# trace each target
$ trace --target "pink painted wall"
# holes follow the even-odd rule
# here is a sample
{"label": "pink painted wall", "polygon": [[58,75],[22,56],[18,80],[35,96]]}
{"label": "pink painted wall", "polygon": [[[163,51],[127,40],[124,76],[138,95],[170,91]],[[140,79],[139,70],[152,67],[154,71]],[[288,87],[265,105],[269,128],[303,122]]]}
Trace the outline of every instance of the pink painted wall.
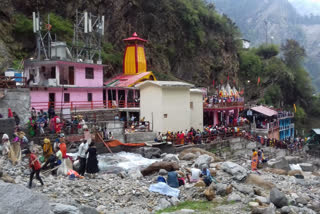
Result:
{"label": "pink painted wall", "polygon": [[[94,79],[86,79],[85,72],[85,67],[75,67],[75,85],[81,87],[102,87],[103,85],[103,70],[98,68],[94,68]],[[89,65],[88,67],[90,67]]]}
{"label": "pink painted wall", "polygon": [[[62,103],[62,107],[67,108],[71,108],[71,102],[73,103],[73,107],[74,109],[77,105],[78,107],[76,108],[86,108],[84,107],[90,108],[91,102],[87,101],[88,97],[87,93],[92,93],[92,100],[94,105],[97,106],[102,106],[103,102],[103,90],[98,88],[97,89],[93,88],[92,89],[88,88],[82,89],[84,88],[67,88],[67,90],[62,91],[62,88],[48,88],[48,90],[47,91],[39,89],[40,90],[35,91],[34,88],[31,92],[30,90],[31,98],[31,107],[35,107],[38,110],[42,109],[47,111],[48,107],[49,97],[49,93],[55,93],[55,101],[56,108],[61,108],[61,101]],[[70,95],[70,102],[68,103],[64,103],[64,97],[62,97],[62,92],[65,93],[69,93]]]}

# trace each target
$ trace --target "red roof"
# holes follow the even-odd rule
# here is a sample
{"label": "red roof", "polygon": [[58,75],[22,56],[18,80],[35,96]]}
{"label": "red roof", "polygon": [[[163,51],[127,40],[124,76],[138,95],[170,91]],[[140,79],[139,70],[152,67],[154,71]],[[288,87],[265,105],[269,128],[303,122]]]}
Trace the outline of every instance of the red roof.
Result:
{"label": "red roof", "polygon": [[132,37],[127,38],[122,41],[133,41],[137,40],[138,41],[147,42],[147,40],[145,40],[139,37],[138,36],[136,32],[134,32],[132,36]]}
{"label": "red roof", "polygon": [[264,106],[256,106],[258,107],[254,107],[250,109],[260,113],[270,117],[278,114],[277,111],[274,110]]}
{"label": "red roof", "polygon": [[111,79],[104,83],[104,85],[112,87],[129,87],[136,83],[142,78],[145,76],[152,74],[152,72],[142,72],[142,73],[135,75],[126,75],[122,74],[115,77]]}

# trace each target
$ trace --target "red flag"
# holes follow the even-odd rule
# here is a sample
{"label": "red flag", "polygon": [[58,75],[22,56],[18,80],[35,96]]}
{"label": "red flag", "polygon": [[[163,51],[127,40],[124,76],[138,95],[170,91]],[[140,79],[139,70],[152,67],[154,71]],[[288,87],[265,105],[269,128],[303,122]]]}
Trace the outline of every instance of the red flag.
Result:
{"label": "red flag", "polygon": [[224,83],[222,82],[224,81],[220,80],[221,85]]}
{"label": "red flag", "polygon": [[213,83],[213,88],[215,84],[215,80],[213,80],[212,85]]}
{"label": "red flag", "polygon": [[240,92],[240,95],[243,95],[244,94],[244,90],[243,88]]}
{"label": "red flag", "polygon": [[259,85],[260,81],[261,81],[260,77],[258,77],[257,85]]}

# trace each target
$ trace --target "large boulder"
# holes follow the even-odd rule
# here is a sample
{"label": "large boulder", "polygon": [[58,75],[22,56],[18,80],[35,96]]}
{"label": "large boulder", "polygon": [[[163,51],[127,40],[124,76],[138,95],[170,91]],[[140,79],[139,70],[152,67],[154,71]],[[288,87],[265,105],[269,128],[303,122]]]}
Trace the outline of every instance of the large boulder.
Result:
{"label": "large boulder", "polygon": [[205,155],[204,154],[211,156],[213,159],[211,160],[215,162],[219,162],[222,160],[214,154],[203,149],[199,148],[198,148],[192,147],[194,148],[189,148],[184,150],[180,152],[179,157],[180,160],[184,158],[182,157],[188,153],[197,154],[197,153],[201,155]]}
{"label": "large boulder", "polygon": [[252,211],[252,214],[274,214],[276,213],[276,209],[275,205],[271,203],[269,206],[264,206],[254,207]]}
{"label": "large boulder", "polygon": [[300,166],[303,171],[312,172],[313,170],[313,164],[309,163],[299,163]]}
{"label": "large boulder", "polygon": [[254,193],[254,189],[250,186],[239,184],[232,184],[234,188],[238,190],[240,192],[244,194],[251,195],[255,194]]}
{"label": "large boulder", "polygon": [[290,170],[289,165],[288,159],[287,161],[285,158],[286,157],[283,157],[279,159],[272,159],[267,162],[268,167],[273,168],[282,169],[287,171]]}
{"label": "large boulder", "polygon": [[231,193],[233,194],[230,194],[227,200],[229,202],[237,202],[241,201],[241,196],[235,193]]}
{"label": "large boulder", "polygon": [[178,164],[174,162],[159,161],[150,165],[146,168],[142,170],[141,171],[142,175],[144,176],[152,174],[159,171],[160,169],[164,169],[168,171],[168,172],[174,170],[178,170],[180,168]]}
{"label": "large boulder", "polygon": [[179,163],[179,157],[178,159],[177,155],[172,154],[168,154],[164,156],[162,160],[164,161],[171,162],[175,162]]}
{"label": "large boulder", "polygon": [[187,153],[182,156],[180,154],[179,157],[181,160],[187,160],[188,161],[196,159],[197,155],[196,157],[196,154],[191,153]]}
{"label": "large boulder", "polygon": [[156,158],[160,158],[161,156],[161,149],[154,147],[141,147],[135,151],[140,154],[144,157],[149,159]]}
{"label": "large boulder", "polygon": [[279,190],[277,188],[273,188],[270,192],[270,202],[272,202],[277,208],[281,208],[285,206],[288,206],[288,200],[284,193],[283,193]]}
{"label": "large boulder", "polygon": [[201,168],[205,166],[207,167],[209,166],[212,160],[212,157],[206,154],[202,155],[200,155],[195,161],[194,163],[197,164],[200,169],[203,169]]}
{"label": "large boulder", "polygon": [[80,214],[80,210],[76,207],[74,206],[68,205],[57,203],[52,203],[50,204],[51,210],[54,214]]}
{"label": "large boulder", "polygon": [[212,201],[215,197],[215,193],[213,189],[209,187],[207,187],[204,192],[204,194],[208,201]]}
{"label": "large boulder", "polygon": [[247,176],[247,170],[241,166],[235,163],[231,162],[224,162],[223,164],[222,162],[221,168],[228,173],[232,175],[233,175],[236,180],[240,181],[246,178]]}
{"label": "large boulder", "polygon": [[48,200],[45,196],[35,192],[23,186],[19,185],[12,184],[0,182],[0,195],[3,197],[0,197],[0,206],[1,208],[0,213],[13,214],[35,214],[50,213],[50,209]]}

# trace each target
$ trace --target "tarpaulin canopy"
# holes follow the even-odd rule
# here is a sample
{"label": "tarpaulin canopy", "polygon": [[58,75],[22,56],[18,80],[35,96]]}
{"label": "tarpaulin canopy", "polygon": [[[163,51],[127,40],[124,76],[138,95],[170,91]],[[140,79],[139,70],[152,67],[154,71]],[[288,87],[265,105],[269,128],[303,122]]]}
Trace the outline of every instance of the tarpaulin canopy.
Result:
{"label": "tarpaulin canopy", "polygon": [[259,106],[251,108],[251,110],[255,111],[270,117],[278,114],[277,111],[274,110],[264,106]]}

